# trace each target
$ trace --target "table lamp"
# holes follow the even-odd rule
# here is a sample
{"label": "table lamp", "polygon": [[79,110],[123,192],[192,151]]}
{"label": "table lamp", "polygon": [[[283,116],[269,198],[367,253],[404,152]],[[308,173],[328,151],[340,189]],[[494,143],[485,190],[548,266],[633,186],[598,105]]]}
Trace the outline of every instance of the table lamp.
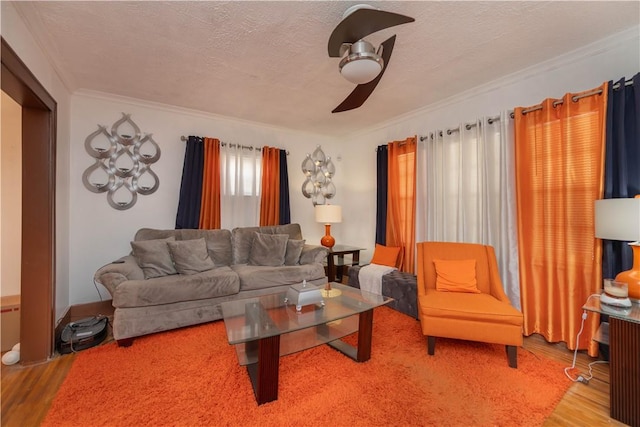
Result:
{"label": "table lamp", "polygon": [[340,223],[342,219],[342,211],[341,206],[335,205],[325,205],[315,205],[315,218],[316,222],[323,223],[325,224],[325,236],[321,240],[322,245],[330,249],[335,245],[335,239],[330,234],[330,227],[331,223]]}
{"label": "table lamp", "polygon": [[615,281],[620,282],[627,283],[628,287],[628,297],[637,301],[640,300],[640,195],[633,198],[624,198],[596,200],[595,205],[595,237],[610,240],[632,241],[629,244],[633,252],[633,265],[631,269],[626,271],[621,272],[616,276]]}

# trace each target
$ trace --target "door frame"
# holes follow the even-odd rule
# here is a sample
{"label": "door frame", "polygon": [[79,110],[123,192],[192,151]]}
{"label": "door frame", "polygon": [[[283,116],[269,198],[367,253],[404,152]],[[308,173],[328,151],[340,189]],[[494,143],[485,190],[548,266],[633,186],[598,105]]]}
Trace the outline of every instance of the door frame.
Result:
{"label": "door frame", "polygon": [[20,328],[21,364],[26,365],[47,361],[55,352],[55,266],[56,262],[55,245],[55,199],[57,103],[5,40],[1,37],[1,86],[3,91],[22,106],[22,239]]}

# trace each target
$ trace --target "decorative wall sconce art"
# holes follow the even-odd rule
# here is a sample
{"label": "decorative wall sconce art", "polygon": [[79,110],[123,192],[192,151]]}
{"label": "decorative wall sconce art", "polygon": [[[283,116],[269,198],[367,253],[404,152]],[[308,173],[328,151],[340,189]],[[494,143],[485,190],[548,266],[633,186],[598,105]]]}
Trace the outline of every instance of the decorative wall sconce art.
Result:
{"label": "decorative wall sconce art", "polygon": [[319,144],[313,154],[307,154],[301,168],[306,178],[302,186],[302,194],[307,198],[311,198],[313,205],[324,205],[326,201],[333,198],[336,193],[336,188],[332,181],[332,179],[335,174],[335,166],[331,158],[326,156]]}
{"label": "decorative wall sconce art", "polygon": [[107,193],[107,200],[110,206],[118,210],[125,210],[130,208],[136,203],[138,194],[147,195],[154,193],[159,188],[159,178],[151,169],[151,165],[160,158],[161,150],[150,134],[141,134],[139,127],[131,119],[129,114],[122,113],[123,117],[112,124],[110,133],[105,126],[98,125],[98,129],[85,138],[85,149],[90,156],[96,159],[94,164],[85,170],[82,177],[83,183],[88,190],[97,193]]}

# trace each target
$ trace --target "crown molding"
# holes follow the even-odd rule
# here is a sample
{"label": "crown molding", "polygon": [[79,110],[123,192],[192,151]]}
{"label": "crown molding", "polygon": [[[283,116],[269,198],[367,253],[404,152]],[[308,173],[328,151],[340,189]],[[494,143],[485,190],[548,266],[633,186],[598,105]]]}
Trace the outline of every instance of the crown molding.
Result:
{"label": "crown molding", "polygon": [[199,110],[151,101],[98,91],[85,89],[79,89],[71,95],[84,98],[96,99],[146,108],[150,108],[176,114],[180,114],[210,120],[220,120],[243,126],[249,126],[256,128],[267,129],[279,133],[286,133],[296,135],[306,135],[327,140],[332,140],[337,141],[339,138],[277,126],[218,114],[205,112]]}
{"label": "crown molding", "polygon": [[462,92],[432,104],[395,117],[367,128],[359,130],[345,136],[345,138],[357,136],[378,131],[424,115],[428,113],[465,100],[494,91],[502,87],[525,81],[542,73],[548,72],[596,55],[634,39],[640,47],[640,25],[617,33],[553,58],[496,79],[484,84]]}

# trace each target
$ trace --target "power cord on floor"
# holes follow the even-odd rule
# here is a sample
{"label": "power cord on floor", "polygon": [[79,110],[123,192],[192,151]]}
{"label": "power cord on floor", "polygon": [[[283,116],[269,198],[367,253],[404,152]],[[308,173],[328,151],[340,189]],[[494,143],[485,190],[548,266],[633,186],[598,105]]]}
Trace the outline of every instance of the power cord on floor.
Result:
{"label": "power cord on floor", "polygon": [[[595,361],[588,364],[589,370],[588,376],[584,376],[580,374],[577,378],[573,378],[570,374],[569,371],[575,368],[577,356],[579,339],[584,327],[584,323],[588,315],[587,310],[583,310],[581,325],[580,329],[576,337],[576,347],[574,351],[573,360],[572,365],[564,369],[564,373],[571,381],[576,382],[580,382],[584,384],[588,384],[593,377],[592,368],[593,370],[593,365],[600,363],[609,363],[606,361]],[[587,299],[587,303],[591,297],[595,297],[599,298],[601,294],[591,294]]]}

